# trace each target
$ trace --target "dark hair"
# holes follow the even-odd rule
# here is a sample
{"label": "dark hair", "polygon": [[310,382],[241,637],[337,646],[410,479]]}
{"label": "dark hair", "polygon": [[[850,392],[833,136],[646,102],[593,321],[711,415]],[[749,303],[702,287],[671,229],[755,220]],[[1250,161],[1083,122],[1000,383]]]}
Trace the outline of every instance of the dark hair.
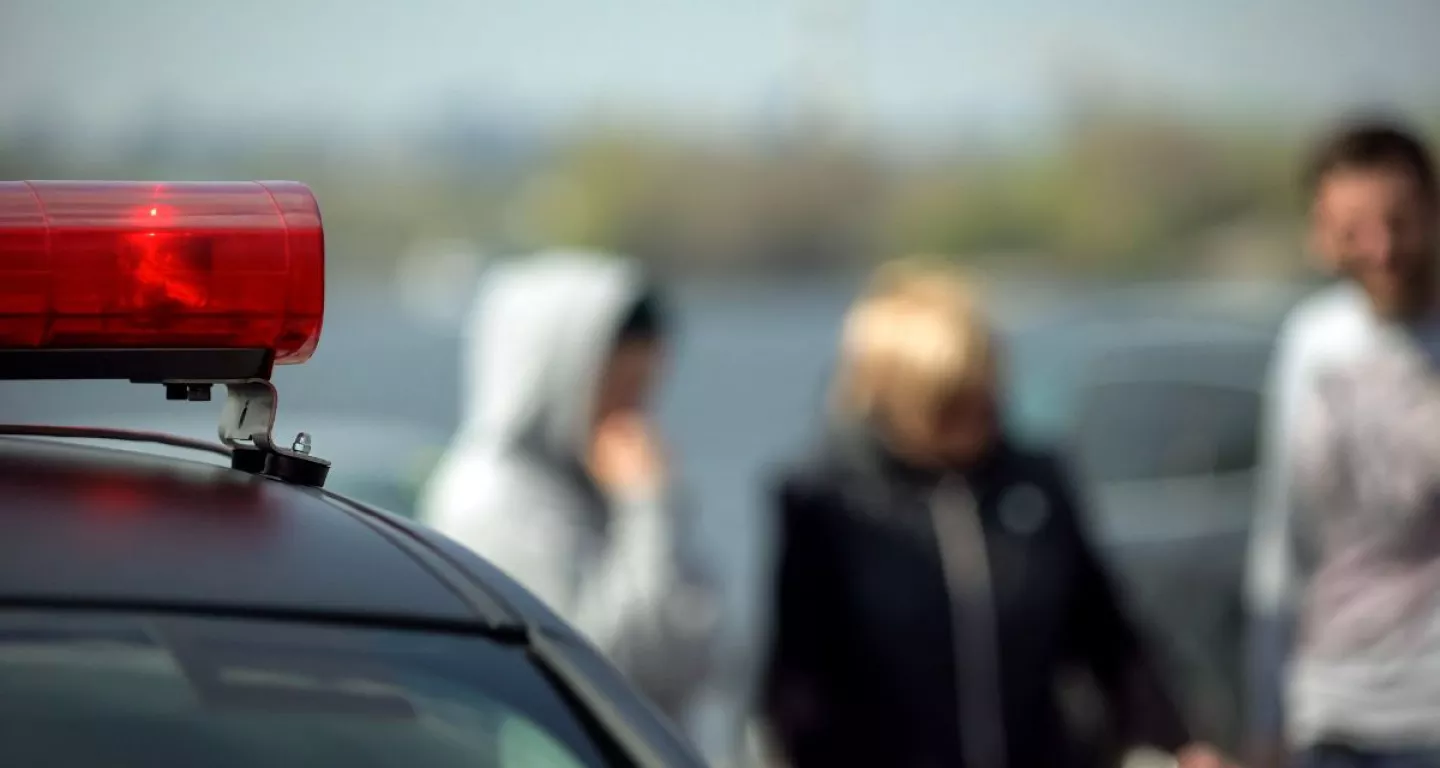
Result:
{"label": "dark hair", "polygon": [[668,326],[662,300],[658,289],[651,287],[644,291],[632,306],[619,328],[617,341],[652,341],[659,340],[667,334]]}
{"label": "dark hair", "polygon": [[1437,183],[1434,162],[1425,141],[1415,132],[1394,121],[1383,119],[1371,118],[1351,122],[1320,145],[1308,165],[1304,179],[1306,191],[1313,195],[1327,176],[1337,171],[1352,169],[1373,170],[1386,169],[1397,170],[1410,174],[1426,196],[1433,199],[1437,197]]}

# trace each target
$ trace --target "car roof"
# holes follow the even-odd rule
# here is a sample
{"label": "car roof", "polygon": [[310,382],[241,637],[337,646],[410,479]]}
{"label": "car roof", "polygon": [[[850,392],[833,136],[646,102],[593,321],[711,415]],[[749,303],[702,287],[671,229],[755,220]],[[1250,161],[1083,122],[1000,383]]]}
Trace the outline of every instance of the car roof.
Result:
{"label": "car roof", "polygon": [[1179,374],[1174,361],[1180,361],[1179,369],[1212,367],[1246,369],[1244,377],[1257,359],[1263,364],[1270,354],[1281,318],[1289,304],[1290,292],[1260,287],[1249,291],[1222,292],[1212,287],[1189,287],[1149,286],[1092,295],[1044,313],[1010,330],[1018,353],[1027,360],[1050,360],[1071,368],[1104,369],[1109,378],[1123,378],[1154,373]]}
{"label": "car roof", "polygon": [[494,567],[431,530],[318,489],[301,487],[207,463],[113,448],[82,446],[44,438],[0,437],[0,603],[85,605],[291,615],[427,624],[490,626],[538,624],[552,630],[563,627],[553,615]]}
{"label": "car roof", "polygon": [[1271,333],[1305,290],[1302,285],[1224,282],[1216,283],[1151,283],[1077,292],[1051,303],[1045,310],[1026,317],[1019,330],[1034,331],[1079,324],[1127,324],[1141,330],[1151,328],[1165,334],[1184,334],[1190,329],[1240,336]]}
{"label": "car roof", "polygon": [[[435,459],[448,443],[450,435],[406,419],[334,413],[297,413],[288,411],[280,416],[284,423],[276,431],[287,445],[297,432],[304,431],[311,437],[314,454],[332,462],[332,473],[403,474],[415,472],[419,461]],[[176,408],[104,415],[103,419],[51,419],[47,423],[93,426],[98,421],[106,427],[156,432],[210,441],[216,441],[218,416],[215,408],[193,408],[187,403],[168,403]],[[163,456],[195,459],[198,455],[187,449],[163,445],[137,445],[127,448]],[[216,456],[210,463],[225,462],[224,458]],[[104,441],[98,440],[90,444],[105,445]]]}

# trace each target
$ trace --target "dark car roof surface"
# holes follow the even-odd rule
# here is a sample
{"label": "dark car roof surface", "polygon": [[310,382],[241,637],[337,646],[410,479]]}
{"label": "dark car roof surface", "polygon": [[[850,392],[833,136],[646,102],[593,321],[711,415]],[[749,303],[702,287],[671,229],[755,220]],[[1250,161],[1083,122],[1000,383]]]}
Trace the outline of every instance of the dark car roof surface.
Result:
{"label": "dark car roof surface", "polygon": [[525,622],[553,629],[558,622],[540,604],[492,566],[435,532],[315,489],[304,488],[210,464],[117,449],[75,445],[48,439],[0,437],[0,600],[83,602],[324,614],[421,622],[496,624]]}
{"label": "dark car roof surface", "polygon": [[704,765],[692,749],[579,636],[543,604],[485,560],[429,528],[317,489],[303,488],[221,466],[139,452],[70,444],[53,438],[0,437],[0,606],[161,611],[284,619],[323,620],[502,634],[523,644],[575,696],[639,766]]}

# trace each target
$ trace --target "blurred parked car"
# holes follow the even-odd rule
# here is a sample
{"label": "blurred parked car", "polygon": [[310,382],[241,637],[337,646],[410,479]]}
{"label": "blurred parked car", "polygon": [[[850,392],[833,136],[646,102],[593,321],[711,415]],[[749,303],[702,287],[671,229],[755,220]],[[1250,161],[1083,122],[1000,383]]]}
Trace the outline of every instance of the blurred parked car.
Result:
{"label": "blurred parked car", "polygon": [[1278,323],[1294,292],[1284,290],[1249,301],[1244,311],[1202,298],[1189,303],[1163,291],[1099,299],[1054,315],[1015,333],[1011,414],[1022,436],[1062,446],[1092,501],[1092,527],[1102,551],[1155,640],[1169,678],[1176,681],[1185,708],[1202,736],[1232,750],[1238,746],[1241,706],[1243,616],[1241,590],[1252,513],[1262,386]]}

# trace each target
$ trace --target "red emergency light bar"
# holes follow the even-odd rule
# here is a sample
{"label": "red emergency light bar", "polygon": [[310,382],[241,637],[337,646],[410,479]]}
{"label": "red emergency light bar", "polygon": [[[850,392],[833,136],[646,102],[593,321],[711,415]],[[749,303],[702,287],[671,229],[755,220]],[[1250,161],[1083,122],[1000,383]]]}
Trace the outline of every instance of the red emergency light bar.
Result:
{"label": "red emergency light bar", "polygon": [[311,357],[320,338],[324,306],[324,249],[321,219],[316,199],[306,185],[290,182],[147,183],[143,182],[23,181],[0,183],[0,350],[146,350],[150,351],[263,350],[278,364],[301,363]]}

